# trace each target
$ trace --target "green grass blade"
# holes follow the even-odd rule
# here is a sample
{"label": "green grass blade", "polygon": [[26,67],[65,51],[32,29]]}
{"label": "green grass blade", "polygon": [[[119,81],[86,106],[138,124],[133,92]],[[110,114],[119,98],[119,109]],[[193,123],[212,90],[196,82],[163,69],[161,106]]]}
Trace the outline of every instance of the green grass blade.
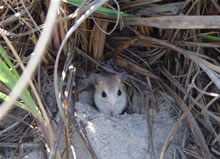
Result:
{"label": "green grass blade", "polygon": [[[12,90],[17,82],[18,81],[17,78],[4,62],[0,59],[0,81],[10,89]],[[41,120],[43,119],[41,113],[38,109],[30,94],[27,89],[24,89],[20,97],[25,104],[26,107],[25,110],[29,110],[35,117],[40,119]]]}
{"label": "green grass blade", "polygon": [[[19,107],[23,109],[25,109],[25,110],[30,112],[30,110],[26,108],[28,108],[28,107],[22,103],[16,101],[14,104]],[[9,100],[9,97],[5,94],[1,92],[0,93],[0,99],[5,100],[5,101]]]}
{"label": "green grass blade", "polygon": [[0,54],[3,58],[9,67],[9,69],[10,67],[12,71],[16,77],[17,81],[19,79],[19,75],[17,71],[14,67],[13,65],[4,51],[4,50],[0,45]]}
{"label": "green grass blade", "polygon": [[[106,7],[101,7],[97,9],[96,12],[97,13],[102,14],[108,16],[117,17],[117,12],[111,9],[105,8]],[[79,7],[82,1],[83,0],[62,0],[62,1],[78,7]],[[120,11],[120,16],[124,18],[130,18],[134,17],[134,15],[121,12]]]}
{"label": "green grass blade", "polygon": [[17,80],[16,76],[13,74],[12,73],[4,62],[0,59],[0,81],[4,83],[8,88],[12,89],[14,86]]}
{"label": "green grass blade", "polygon": [[204,39],[211,40],[215,40],[219,41],[220,39],[220,38],[212,35],[202,35],[200,36]]}

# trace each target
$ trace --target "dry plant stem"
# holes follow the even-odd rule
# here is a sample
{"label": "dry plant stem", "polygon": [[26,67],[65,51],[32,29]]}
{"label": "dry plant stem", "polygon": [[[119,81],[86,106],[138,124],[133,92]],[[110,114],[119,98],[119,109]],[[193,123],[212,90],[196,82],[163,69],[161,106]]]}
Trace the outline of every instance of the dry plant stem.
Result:
{"label": "dry plant stem", "polygon": [[[40,32],[41,32],[40,29],[32,17],[24,3],[23,0],[21,0],[21,2],[26,12],[33,23],[38,30]],[[33,28],[32,29],[33,31]]]}
{"label": "dry plant stem", "polygon": [[[171,149],[172,147],[175,151],[175,153],[177,149],[182,158],[180,159],[187,159],[187,158],[183,151],[181,147],[177,146],[171,145]],[[176,152],[174,158],[175,159],[177,159],[176,154]]]}
{"label": "dry plant stem", "polygon": [[75,86],[75,79],[76,69],[73,65],[72,63],[73,57],[73,53],[70,53],[69,51],[68,58],[66,60],[64,67],[64,69],[63,69],[66,74],[69,72],[69,74],[67,78],[67,86],[65,90],[65,92],[68,92],[68,94],[65,94],[65,99],[67,100],[67,104],[70,105],[71,105],[72,95],[73,86],[74,88]]}
{"label": "dry plant stem", "polygon": [[194,52],[190,51],[177,47],[176,46],[169,43],[165,41],[160,40],[153,38],[145,36],[139,35],[138,38],[148,41],[154,42],[154,43],[162,45],[168,47],[168,48],[173,50],[185,56],[191,60],[193,61],[200,66],[213,81],[219,90],[220,88],[220,80],[216,77],[216,73],[211,70],[213,70],[219,73],[220,73],[220,67],[213,64],[197,56],[198,55]]}
{"label": "dry plant stem", "polygon": [[184,41],[186,42],[180,42],[180,44],[178,45],[185,46],[195,46],[205,48],[220,48],[220,44],[218,43],[208,43],[200,42],[202,43],[196,42],[190,42]]}
{"label": "dry plant stem", "polygon": [[70,28],[70,29],[65,36],[63,41],[62,42],[58,52],[55,64],[54,71],[54,83],[56,98],[58,106],[62,119],[65,124],[65,128],[66,150],[66,158],[69,158],[68,146],[68,142],[67,142],[69,138],[68,122],[67,107],[67,103],[63,104],[65,105],[65,112],[67,113],[64,113],[62,106],[61,97],[60,99],[59,93],[61,90],[59,92],[58,85],[58,80],[57,76],[58,66],[59,58],[61,54],[61,52],[66,42],[72,34],[86,18],[90,15],[98,8],[105,3],[107,2],[105,1],[99,1],[101,2],[97,2],[94,6],[92,6],[86,11],[84,15],[83,15],[77,20],[76,21],[74,26]]}
{"label": "dry plant stem", "polygon": [[87,134],[85,128],[85,126],[82,121],[80,121],[80,125],[84,126],[83,127],[82,131],[84,132],[82,132],[83,138],[85,138],[84,142],[85,140],[86,142],[86,144],[89,149],[87,150],[89,150],[91,155],[92,155],[93,159],[98,159],[98,157],[97,157],[95,152],[92,147],[89,140],[88,139]]}
{"label": "dry plant stem", "polygon": [[[35,86],[34,85],[31,79],[30,81],[29,79],[28,83],[30,84],[31,88],[32,89],[35,96],[39,105],[41,111],[44,117],[44,120],[45,118],[47,122],[48,120],[48,129],[50,129],[51,128],[48,117],[43,105],[38,93]],[[0,29],[0,33],[4,39],[11,50],[14,56],[18,62],[22,70],[25,71],[25,67],[20,58],[20,57],[15,49],[9,40],[5,35],[5,34],[2,33]],[[49,135],[45,133],[46,134],[44,134],[47,139],[49,139],[49,137],[50,133]],[[44,133],[43,131],[42,133]],[[52,132],[52,129],[51,130]]]}
{"label": "dry plant stem", "polygon": [[[21,138],[16,146],[16,148],[12,156],[12,158],[15,158],[16,153],[18,150],[18,149],[21,145],[25,136],[26,136],[28,132],[31,128],[29,126],[23,133],[23,134]],[[32,120],[31,124],[34,124],[32,123],[36,120]]]}
{"label": "dry plant stem", "polygon": [[104,58],[106,60],[111,58],[117,55],[126,49],[130,46],[134,44],[137,40],[139,38],[136,37],[134,37],[130,39],[122,45],[118,47],[118,48],[113,51],[106,53],[106,54]]}
{"label": "dry plant stem", "polygon": [[156,101],[153,91],[151,82],[149,77],[146,76],[146,79],[149,86],[151,96],[152,96],[153,103],[155,106],[156,113],[157,112],[159,112],[159,108]]}
{"label": "dry plant stem", "polygon": [[187,136],[188,132],[187,134],[188,130],[188,125],[186,125],[183,132],[183,139],[181,145],[181,147],[184,147],[182,148],[186,147],[186,142],[187,138],[188,134]]}
{"label": "dry plant stem", "polygon": [[195,5],[199,3],[200,2],[202,1],[199,0],[195,0],[195,1],[191,3],[193,3],[190,7],[186,13],[187,17],[193,9],[194,9]]}
{"label": "dry plant stem", "polygon": [[[52,29],[53,25],[53,23],[50,18],[55,19],[55,17],[56,17],[53,12],[56,12],[50,9],[55,9],[56,11],[57,4],[58,6],[57,1],[53,3],[52,3],[51,7],[55,7],[56,8],[51,8],[50,7],[49,12],[52,12],[47,19],[46,24],[46,26],[42,35],[39,40],[35,48],[35,53],[31,58],[30,62],[28,64],[27,68],[22,75],[19,81],[16,85],[12,92],[10,94],[10,100],[6,102],[5,101],[1,107],[1,110],[2,108],[0,115],[0,119],[2,119],[3,115],[7,113],[7,112],[10,108],[10,104],[11,106],[13,103],[25,87],[26,86],[28,81],[30,81],[32,73],[38,64],[38,62],[40,59],[42,55],[47,43],[45,41],[50,38],[49,37],[50,33],[50,29]],[[1,31],[1,33],[4,38],[4,35]],[[47,38],[43,37],[42,36],[47,36]],[[8,46],[13,46],[9,44],[11,43],[7,43],[10,45]],[[12,52],[14,53],[14,51]],[[15,53],[15,57],[16,55]],[[7,102],[7,106],[6,104]],[[6,109],[3,109],[4,108]],[[16,51],[15,52],[16,53]]]}
{"label": "dry plant stem", "polygon": [[146,114],[147,124],[147,128],[149,132],[148,139],[149,137],[150,143],[150,147],[151,145],[153,159],[155,159],[155,155],[153,142],[152,127],[151,121],[150,118],[150,114],[149,110],[150,112],[149,100],[149,96],[147,96],[146,99]]}
{"label": "dry plant stem", "polygon": [[[198,77],[199,72],[197,72],[192,79],[192,81],[190,85],[188,86],[195,88],[197,91],[202,93],[202,94],[214,97],[218,97],[219,99],[220,95],[220,94],[215,93],[211,92],[206,92],[197,87],[195,83],[196,79],[197,75]],[[209,86],[214,82],[210,81],[209,84],[206,85]]]}
{"label": "dry plant stem", "polygon": [[21,121],[25,119],[29,114],[29,113],[25,115],[21,120],[17,121],[3,130],[1,131],[0,132],[0,136],[1,136],[5,133],[11,131],[9,130],[15,129],[16,126],[20,123],[21,123]]}
{"label": "dry plant stem", "polygon": [[[58,81],[58,69],[59,59],[63,48],[65,44],[74,31],[78,28],[83,21],[87,19],[86,18],[94,12],[101,6],[109,0],[99,0],[95,5],[90,7],[78,20],[76,20],[75,24],[71,27],[65,36],[62,42],[58,51],[54,68],[54,83],[56,98],[59,111],[62,118],[64,122],[66,127],[68,126],[66,122],[65,121],[65,117],[64,112],[62,107],[62,103],[59,96]],[[97,1],[93,2],[94,3]]]}
{"label": "dry plant stem", "polygon": [[[184,150],[184,154],[185,152],[186,154],[191,156],[197,159],[205,159],[201,157],[199,153],[200,152],[194,151],[195,150],[185,148]],[[214,157],[214,159],[215,159],[215,158]]]}
{"label": "dry plant stem", "polygon": [[191,1],[192,0],[185,0],[184,4],[180,7],[177,13],[178,16],[182,11]]}
{"label": "dry plant stem", "polygon": [[[104,32],[99,29],[98,25],[104,29],[101,30],[107,30],[108,24],[108,23],[98,20],[96,23],[96,25],[94,25],[92,30],[91,33],[89,43],[89,51],[88,53],[93,56],[96,60],[100,61],[102,59],[104,52],[104,47],[105,43],[106,35]],[[94,70],[96,66],[95,65],[94,63],[90,63],[89,66],[89,70]]]}
{"label": "dry plant stem", "polygon": [[150,64],[154,63],[153,59],[150,63],[149,61],[149,63],[144,59],[138,55],[136,54],[138,53],[135,53],[132,51],[128,49],[126,49],[127,52],[133,56],[134,56],[144,63],[151,72],[151,69]]}
{"label": "dry plant stem", "polygon": [[[75,76],[76,70],[74,66],[72,64],[73,54],[69,52],[68,57],[65,63],[64,70],[67,74],[68,72],[67,82],[67,86],[65,90],[66,93],[64,94],[65,98],[64,102],[65,114],[65,120],[67,121],[68,127],[66,128],[65,129],[65,135],[66,153],[66,158],[69,158],[69,141],[71,141],[69,136],[69,128],[68,106],[70,106],[73,102],[71,103],[72,100],[73,88],[75,85]],[[73,157],[76,158],[76,155],[74,146],[72,144],[71,148]],[[74,93],[75,95],[75,92]]]}
{"label": "dry plant stem", "polygon": [[[52,0],[49,8],[47,18],[45,24],[45,28],[44,28],[42,33],[36,46],[34,52],[35,53],[31,58],[26,68],[26,69],[21,76],[18,82],[15,86],[11,93],[9,95],[9,101],[5,101],[1,106],[0,119],[1,120],[6,113],[11,109],[13,104],[18,97],[26,86],[30,80],[33,73],[37,66],[40,61],[41,57],[42,57],[48,41],[49,41],[50,36],[56,19],[56,14],[55,14],[59,5],[60,0]],[[53,144],[53,136],[54,136],[51,128],[49,124],[50,122],[45,113],[44,116],[46,121],[45,125],[49,126],[48,127],[49,133],[50,140],[49,138],[50,146],[54,145]]]}
{"label": "dry plant stem", "polygon": [[138,7],[149,4],[159,2],[163,0],[146,0],[148,1],[144,0],[140,0],[138,1],[130,1],[127,3],[121,5],[121,8],[124,10],[133,8]]}
{"label": "dry plant stem", "polygon": [[165,29],[219,29],[220,27],[220,16],[162,16],[160,17],[141,18],[124,18],[124,20],[125,24],[136,25],[144,26],[149,27],[153,27]]}
{"label": "dry plant stem", "polygon": [[[61,138],[61,135],[63,131],[63,128],[64,124],[63,123],[61,119],[58,120],[61,120],[61,121],[58,121],[58,124],[56,128],[57,130],[55,132],[55,140],[53,146],[53,148],[51,148],[55,151],[53,152],[57,152],[59,143]],[[55,159],[56,157],[56,153],[54,153],[50,155],[49,158],[50,159]]]}
{"label": "dry plant stem", "polygon": [[[78,48],[75,48],[77,52],[78,53],[84,57],[87,58],[101,68],[107,72],[114,74],[117,74],[117,72],[111,69],[109,69],[109,68],[104,66],[98,62],[90,56],[85,53]],[[140,80],[130,75],[127,75],[127,77],[133,80],[138,82],[147,87],[149,85],[143,81]]]}
{"label": "dry plant stem", "polygon": [[[41,30],[44,26],[45,25],[40,25],[37,27],[33,28],[33,29],[26,32],[16,34],[8,31],[1,28],[0,27],[0,31],[1,29],[7,36],[18,37],[16,38],[26,36],[32,33],[39,31],[39,27]],[[63,22],[71,20],[71,19],[76,17],[78,15],[74,14],[69,14],[71,15],[65,16],[66,17],[56,19],[56,23]],[[114,21],[111,22],[114,23]],[[1,21],[0,24],[1,26]],[[15,20],[17,20],[16,18]]]}
{"label": "dry plant stem", "polygon": [[[60,93],[61,92],[65,92],[63,96],[64,96],[64,102],[65,120],[67,124],[67,127],[65,127],[65,147],[66,147],[65,151],[66,155],[66,159],[70,158],[69,157],[69,142],[67,141],[70,141],[69,134],[69,121],[68,110],[68,106],[71,105],[72,93],[72,89],[75,84],[75,69],[72,64],[73,55],[69,47],[69,52],[67,57],[66,60],[63,71],[62,75],[62,84],[60,89]],[[63,88],[64,84],[67,77],[66,87],[67,88],[63,91]],[[72,145],[73,149],[71,150],[75,149]],[[74,150],[72,153],[74,154]]]}
{"label": "dry plant stem", "polygon": [[208,110],[209,106],[210,106],[216,101],[220,98],[219,97],[215,97],[210,101],[209,101],[207,105],[206,105],[202,111],[202,113],[206,112]]}
{"label": "dry plant stem", "polygon": [[[220,90],[220,82],[219,75],[213,71],[212,72],[210,68],[208,68],[209,65],[205,65],[205,63],[200,63],[199,65],[206,73],[215,84],[218,89]],[[220,69],[220,67],[218,66],[215,67],[219,67],[217,69]],[[216,69],[214,70],[217,71]],[[208,64],[208,62],[206,63]]]}
{"label": "dry plant stem", "polygon": [[[5,20],[4,20],[0,22],[0,26],[2,26],[7,27],[5,26],[9,25],[14,22],[18,20],[18,19],[26,14],[26,11],[24,10],[21,11],[16,13],[12,16],[11,16]],[[35,4],[35,1],[30,2],[32,3],[27,7],[27,10],[29,10],[33,8]]]}
{"label": "dry plant stem", "polygon": [[[19,145],[25,149],[26,147],[27,149],[31,147],[33,149],[38,148],[42,145],[41,144],[35,143],[21,143],[21,145]],[[0,143],[0,147],[9,148],[15,148],[18,146],[14,143]]]}
{"label": "dry plant stem", "polygon": [[130,70],[140,74],[146,76],[156,79],[157,79],[159,78],[148,70],[142,67],[137,64],[134,63],[130,60],[128,60],[119,56],[116,56],[118,57],[114,57],[116,58],[114,59],[116,63],[122,67],[126,68]]}
{"label": "dry plant stem", "polygon": [[[191,34],[189,37],[182,39],[184,40],[179,41],[179,43],[187,41],[192,41],[195,37],[199,37],[198,38],[204,35],[208,35],[219,34],[219,31],[212,31],[204,33],[199,33],[195,35],[192,36]],[[205,42],[204,44],[206,44]]]}
{"label": "dry plant stem", "polygon": [[42,29],[44,25],[39,25],[41,26],[37,26],[39,27],[37,28],[33,28],[33,29],[23,33],[19,33],[17,34],[10,32],[1,28],[0,29],[3,33],[4,32],[7,36],[11,36],[15,38],[23,37],[38,31],[39,30],[38,28],[40,28],[41,29]]}
{"label": "dry plant stem", "polygon": [[[176,29],[178,30],[172,30],[170,35],[173,37],[169,37],[172,39],[170,40],[169,40],[172,44],[178,35],[180,29]],[[168,59],[167,55],[168,57],[168,52],[170,52],[169,48],[168,50],[167,48],[165,55],[165,59]],[[178,15],[180,15],[180,14],[184,8],[180,8],[178,11]],[[185,1],[185,4],[189,3],[191,1]],[[188,14],[189,11],[185,14],[188,15],[189,13]],[[185,7],[186,7],[184,4],[182,5]],[[167,61],[164,62],[167,64]],[[190,7],[193,8],[193,6]],[[194,3],[195,5],[195,2]]]}
{"label": "dry plant stem", "polygon": [[68,110],[68,105],[66,99],[64,102],[65,116],[65,121],[66,121],[68,126],[66,127],[65,128],[65,145],[66,159],[69,159],[69,145],[68,147],[69,143],[68,145],[69,141],[68,143],[69,139],[69,126],[68,128],[69,125],[68,112],[67,108]]}
{"label": "dry plant stem", "polygon": [[220,7],[216,1],[214,0],[210,0],[216,8],[218,11],[219,13],[220,11]]}
{"label": "dry plant stem", "polygon": [[163,85],[173,97],[176,102],[184,113],[181,116],[178,120],[175,126],[174,126],[166,140],[166,141],[163,147],[160,155],[160,159],[163,159],[165,152],[169,142],[170,138],[174,131],[179,125],[185,117],[186,117],[188,125],[189,125],[194,136],[196,140],[197,145],[199,146],[200,150],[201,153],[203,158],[207,159],[211,159],[211,155],[210,155],[208,147],[206,143],[203,135],[195,120],[190,112],[191,109],[193,108],[194,104],[191,104],[188,108],[185,104],[176,94],[173,90],[162,81],[161,82]]}
{"label": "dry plant stem", "polygon": [[[73,117],[71,114],[70,117],[71,120],[70,120],[77,131],[77,132],[81,137],[83,141],[91,155],[93,159],[98,159],[98,158],[95,153],[95,152],[92,147],[90,143],[89,142],[88,137],[87,139],[86,134],[83,133],[84,132],[86,131],[84,130],[83,131],[83,132],[81,130],[80,132],[80,127],[77,122],[76,119],[77,118],[74,114]],[[84,127],[82,129],[86,129]]]}
{"label": "dry plant stem", "polygon": [[[203,93],[200,93],[196,98],[195,100],[190,99],[194,102],[194,103],[189,106],[188,110],[187,109],[181,117],[182,118],[186,115],[185,113],[193,107],[196,102],[202,97]],[[173,79],[172,78],[168,71],[163,68],[163,71],[161,71],[172,83],[176,84],[178,82]],[[175,129],[179,124],[179,122],[181,122],[180,118],[178,121],[178,123],[177,121],[175,128],[174,126],[170,133],[169,138],[168,136],[167,141],[166,143],[169,144],[167,143],[169,140],[169,139],[173,133]],[[208,87],[210,86],[211,82],[201,91],[204,92],[205,92]],[[211,116],[209,111],[208,113],[208,110],[204,112],[207,114],[203,114],[207,116],[209,115]],[[186,96],[190,97],[192,96],[189,96],[186,92],[182,91],[184,93],[185,93]],[[182,89],[181,86],[179,86],[175,85],[181,90]],[[201,107],[199,108],[203,110],[204,107]],[[166,145],[163,146],[166,147]],[[214,134],[216,134],[215,132]],[[165,147],[164,149],[166,149]]]}
{"label": "dry plant stem", "polygon": [[[173,78],[171,76],[169,73],[166,69],[162,67],[161,71],[160,69],[161,74],[162,72],[164,76],[165,75],[170,81],[171,82],[183,93],[191,100],[202,110],[204,109],[204,106],[203,106],[196,100],[186,92],[184,88]],[[206,112],[207,114],[218,122],[220,123],[220,117],[219,117],[213,113],[208,110],[206,110]]]}
{"label": "dry plant stem", "polygon": [[[4,39],[11,50],[13,54],[17,60],[20,66],[23,71],[25,70],[25,68],[20,58],[15,49],[9,40],[5,35],[5,34],[1,32],[1,29],[0,32],[1,36],[2,34],[3,39]],[[40,98],[34,85],[32,81],[30,81],[32,80],[28,81],[34,93],[35,97],[36,97],[38,102],[40,106],[41,109],[42,107],[42,112],[44,112],[43,114],[46,115],[46,116],[45,118],[47,118],[47,116],[44,108]]]}
{"label": "dry plant stem", "polygon": [[218,134],[212,142],[211,144],[212,148],[211,146],[212,151],[219,155],[220,155],[220,151],[215,149],[218,147],[214,147],[214,145],[217,141],[219,143],[220,138],[220,134]]}

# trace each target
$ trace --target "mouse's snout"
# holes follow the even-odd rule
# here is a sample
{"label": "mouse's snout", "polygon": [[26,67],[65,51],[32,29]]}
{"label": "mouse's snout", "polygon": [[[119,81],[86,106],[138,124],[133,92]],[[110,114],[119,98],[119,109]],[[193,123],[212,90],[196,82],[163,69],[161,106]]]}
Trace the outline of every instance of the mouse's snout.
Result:
{"label": "mouse's snout", "polygon": [[111,104],[111,108],[112,112],[116,111],[116,104],[112,103]]}

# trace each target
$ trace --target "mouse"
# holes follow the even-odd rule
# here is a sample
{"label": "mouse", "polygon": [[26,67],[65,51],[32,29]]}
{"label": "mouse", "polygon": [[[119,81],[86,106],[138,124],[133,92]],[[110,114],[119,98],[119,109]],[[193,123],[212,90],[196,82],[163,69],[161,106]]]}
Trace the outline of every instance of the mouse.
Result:
{"label": "mouse", "polygon": [[123,80],[122,76],[118,75],[106,75],[104,76],[100,75],[96,75],[95,79],[95,83],[94,100],[96,107],[102,112],[110,116],[114,116],[119,115],[122,113],[126,106],[127,102],[127,92],[126,87]]}

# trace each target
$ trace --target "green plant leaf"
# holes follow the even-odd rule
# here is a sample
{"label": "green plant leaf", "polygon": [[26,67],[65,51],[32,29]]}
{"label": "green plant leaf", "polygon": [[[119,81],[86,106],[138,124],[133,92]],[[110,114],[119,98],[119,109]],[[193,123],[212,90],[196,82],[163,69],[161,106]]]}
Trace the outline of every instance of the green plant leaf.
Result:
{"label": "green plant leaf", "polygon": [[[31,110],[27,109],[28,107],[22,103],[20,102],[18,102],[16,101],[14,104],[19,107],[26,110],[26,111],[30,111]],[[5,100],[5,101],[9,100],[9,97],[5,94],[1,92],[0,93],[0,99]]]}
{"label": "green plant leaf", "polygon": [[202,35],[200,36],[204,39],[211,40],[218,40],[219,42],[220,38],[212,35]]}
{"label": "green plant leaf", "polygon": [[12,70],[12,71],[16,77],[16,79],[19,79],[19,75],[17,71],[13,66],[13,65],[6,54],[1,46],[0,47],[0,54],[3,58],[7,64]]}
{"label": "green plant leaf", "polygon": [[[17,71],[13,71],[11,70],[15,69],[12,64],[8,57],[3,58],[6,59],[8,64],[10,67],[7,66],[1,58],[0,61],[0,82],[1,82],[11,90],[13,89],[16,84],[18,80],[19,74],[15,75]],[[20,96],[20,98],[25,104],[23,108],[23,109],[27,110],[31,112],[35,118],[37,118],[42,121],[43,119],[41,113],[35,103],[32,97],[27,89],[28,88],[25,88]],[[0,46],[0,52],[4,52],[4,51]],[[7,56],[6,54],[2,56]]]}
{"label": "green plant leaf", "polygon": [[16,76],[13,74],[12,73],[4,62],[0,59],[0,81],[4,83],[8,88],[12,89],[14,86],[17,80]]}
{"label": "green plant leaf", "polygon": [[[117,12],[111,9],[105,8],[106,7],[101,7],[97,9],[96,12],[96,13],[103,14],[103,15],[116,17],[117,16]],[[82,1],[83,0],[62,0],[62,1],[73,5],[79,7]],[[120,16],[124,18],[130,18],[134,17],[134,15],[121,12],[120,11]]]}

